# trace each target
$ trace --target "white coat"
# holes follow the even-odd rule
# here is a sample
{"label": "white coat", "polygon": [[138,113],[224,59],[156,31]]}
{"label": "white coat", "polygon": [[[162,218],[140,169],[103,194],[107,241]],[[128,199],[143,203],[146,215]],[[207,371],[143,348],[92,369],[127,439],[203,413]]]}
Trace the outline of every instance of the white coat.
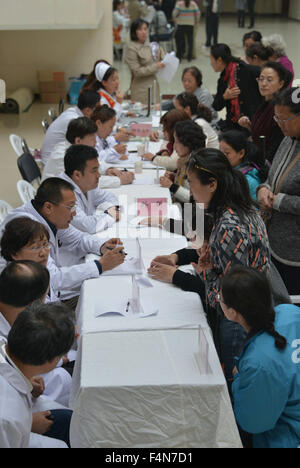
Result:
{"label": "white coat", "polygon": [[109,136],[106,140],[107,144],[107,147],[105,147],[105,142],[101,138],[97,136],[97,140],[96,147],[95,147],[98,153],[98,157],[101,165],[102,162],[107,163],[115,163],[120,160],[120,156],[122,156],[113,148],[118,144],[113,136]]}
{"label": "white coat", "polygon": [[[39,222],[47,228],[50,236],[50,253],[48,265],[51,280],[51,285],[55,293],[62,300],[69,299],[80,293],[79,292],[83,281],[90,279],[99,277],[99,269],[94,261],[84,263],[80,263],[87,254],[92,253],[100,256],[100,248],[109,239],[98,239],[88,234],[83,233],[72,226],[64,230],[58,230],[56,236],[46,221],[34,208],[31,202],[28,203],[10,212],[0,227],[0,237],[4,228],[7,223],[13,219],[20,217],[26,216]],[[66,261],[61,260],[63,256],[68,258],[68,266],[66,266]]]}
{"label": "white coat", "polygon": [[51,124],[46,133],[42,147],[41,152],[41,156],[44,166],[50,157],[52,151],[57,144],[64,141],[67,133],[68,126],[71,120],[79,118],[84,116],[80,109],[76,106],[69,108],[65,111],[53,122]]}
{"label": "white coat", "polygon": [[[108,214],[104,213],[105,210],[119,205],[118,198],[113,194],[98,188],[87,192],[87,196],[83,193],[79,186],[65,173],[61,173],[59,177],[73,185],[75,190],[74,191],[76,199],[76,214],[71,223],[77,229],[90,234],[94,234],[98,232],[103,231],[115,224],[115,219]],[[102,212],[97,212],[97,208],[101,208]]]}
{"label": "white coat", "polygon": [[[55,402],[62,406],[60,407],[68,408],[69,404],[69,399],[72,380],[70,374],[64,369],[60,367],[56,367],[56,368],[46,374],[40,375],[44,380],[45,386],[45,390],[43,394],[43,399],[48,405],[48,409],[55,409],[55,404],[50,403]],[[0,311],[0,339],[7,341],[8,335],[10,331],[11,327],[2,313]]]}
{"label": "white coat", "polygon": [[32,396],[31,398],[32,385],[8,358],[5,349],[5,341],[0,339],[0,392],[1,396],[0,403],[0,448],[67,448],[66,444],[61,441],[36,434],[31,433],[32,421]]}
{"label": "white coat", "polygon": [[[57,177],[65,170],[64,163],[64,159],[66,151],[71,145],[66,139],[56,145],[51,153],[50,157],[47,161],[44,167],[42,174],[42,182],[47,179],[53,177]],[[100,171],[102,175],[99,181],[99,188],[105,189],[110,188],[117,188],[121,185],[120,178],[113,176],[105,176],[106,172],[110,165],[104,162],[99,160],[100,167]]]}

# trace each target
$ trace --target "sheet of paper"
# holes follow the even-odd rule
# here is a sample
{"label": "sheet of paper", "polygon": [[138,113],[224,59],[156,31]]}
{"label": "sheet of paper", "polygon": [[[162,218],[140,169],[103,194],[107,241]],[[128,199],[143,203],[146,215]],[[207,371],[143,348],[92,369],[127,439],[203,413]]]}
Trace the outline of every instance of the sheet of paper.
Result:
{"label": "sheet of paper", "polygon": [[168,83],[170,83],[173,79],[178,69],[180,63],[174,52],[172,52],[167,54],[163,60],[163,63],[166,65],[165,68],[159,70],[157,74],[158,78]]}

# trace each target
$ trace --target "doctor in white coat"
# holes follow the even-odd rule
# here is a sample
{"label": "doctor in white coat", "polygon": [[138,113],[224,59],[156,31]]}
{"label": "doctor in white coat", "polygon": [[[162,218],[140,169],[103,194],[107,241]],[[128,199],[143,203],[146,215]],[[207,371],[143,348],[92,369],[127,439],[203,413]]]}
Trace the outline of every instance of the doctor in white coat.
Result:
{"label": "doctor in white coat", "polygon": [[[70,121],[67,131],[65,140],[57,144],[51,154],[50,158],[44,167],[42,175],[42,181],[52,177],[58,177],[64,170],[64,157],[67,150],[71,145],[85,145],[93,147],[96,147],[98,127],[96,123],[87,117],[80,117]],[[100,167],[100,171],[102,176],[99,182],[99,188],[107,189],[108,188],[117,188],[121,185],[126,185],[131,184],[134,178],[134,174],[128,171],[126,172],[120,171],[108,164],[102,161]],[[116,145],[115,139],[113,140],[115,145]]]}
{"label": "doctor in white coat", "polygon": [[53,150],[57,144],[64,142],[69,122],[74,119],[84,116],[90,118],[93,111],[96,106],[100,101],[100,95],[96,91],[86,90],[80,94],[77,106],[70,107],[65,111],[51,124],[46,133],[41,151],[41,155],[44,166],[50,158]]}
{"label": "doctor in white coat", "polygon": [[94,234],[100,231],[104,231],[113,225],[114,223],[119,221],[119,205],[118,198],[113,194],[107,191],[98,188],[100,177],[98,155],[96,149],[89,146],[81,145],[73,145],[67,151],[64,160],[65,172],[60,175],[60,177],[73,185],[76,199],[76,215],[72,220],[71,224],[81,231]]}
{"label": "doctor in white coat", "polygon": [[[56,304],[43,305],[35,303],[19,314],[10,330],[7,341],[0,338],[0,448],[31,448],[32,435],[31,431],[32,425],[32,398],[31,393],[33,389],[31,381],[37,375],[47,373],[54,369],[60,357],[68,352],[75,340],[75,327],[70,315],[62,305]],[[61,440],[51,439],[36,433],[36,447],[67,448],[66,443]],[[52,425],[49,420],[46,435]],[[63,428],[68,436],[69,426]],[[49,347],[49,342],[52,342],[52,347]],[[40,445],[37,441],[40,437]]]}
{"label": "doctor in white coat", "polygon": [[[78,296],[83,281],[98,277],[105,271],[115,268],[124,262],[125,256],[123,250],[118,247],[121,243],[120,239],[98,239],[77,229],[70,225],[73,218],[76,214],[76,199],[73,185],[59,178],[50,178],[43,182],[37,192],[35,199],[21,207],[10,212],[0,228],[1,233],[6,224],[15,217],[27,216],[45,225],[50,235],[50,255],[48,264],[51,280],[51,284],[56,294],[60,293],[60,300],[68,300]],[[91,252],[99,256],[99,260],[83,263],[85,256]]]}

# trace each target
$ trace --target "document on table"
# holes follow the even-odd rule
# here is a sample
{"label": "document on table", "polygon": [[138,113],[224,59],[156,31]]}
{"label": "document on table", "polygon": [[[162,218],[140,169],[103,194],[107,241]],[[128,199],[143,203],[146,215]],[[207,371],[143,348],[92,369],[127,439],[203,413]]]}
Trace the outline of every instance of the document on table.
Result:
{"label": "document on table", "polygon": [[164,65],[165,63],[165,68],[159,70],[157,73],[158,78],[168,83],[170,83],[173,79],[178,69],[180,63],[178,58],[176,57],[175,52],[172,52],[167,54],[163,60]]}
{"label": "document on table", "polygon": [[117,314],[125,317],[136,318],[143,318],[155,315],[159,312],[156,306],[145,302],[141,300],[141,295],[140,291],[141,287],[153,287],[152,285],[146,284],[140,281],[134,276],[132,278],[132,294],[129,299],[121,298],[116,295],[109,295],[111,294],[104,295],[103,299],[101,302],[101,311],[97,310],[95,314],[96,318],[100,317],[113,315]]}

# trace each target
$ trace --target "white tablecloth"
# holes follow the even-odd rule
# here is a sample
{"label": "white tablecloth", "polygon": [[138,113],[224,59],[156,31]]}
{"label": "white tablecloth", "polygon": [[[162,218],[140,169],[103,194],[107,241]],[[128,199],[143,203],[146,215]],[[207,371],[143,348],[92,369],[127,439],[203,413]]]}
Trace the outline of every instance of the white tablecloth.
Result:
{"label": "white tablecloth", "polygon": [[[125,303],[132,295],[132,276],[103,276],[98,279],[87,281],[83,284],[77,310],[77,322],[81,336],[73,379],[70,404],[74,412],[71,427],[71,442],[73,447],[117,447],[122,448],[157,447],[240,447],[241,445],[231,406],[226,384],[214,346],[200,299],[197,294],[182,291],[172,285],[151,280],[153,287],[140,289],[142,302],[155,307],[158,311],[157,315],[147,317],[112,315],[96,316],[111,301],[113,307]],[[136,197],[166,197],[169,205],[169,216],[172,216],[170,191],[157,185],[131,185],[112,190],[117,195],[127,195],[130,215],[104,233],[106,237],[121,237],[127,255],[135,255],[136,237],[140,238],[144,268],[144,277],[151,260],[158,255],[169,254],[187,246],[186,238],[155,228],[127,227],[136,215]],[[198,329],[203,331],[199,353]]]}
{"label": "white tablecloth", "polygon": [[73,377],[72,405],[74,410],[71,426],[71,444],[73,448],[143,448],[242,447],[233,415],[226,385],[208,329],[202,331],[200,346],[202,363],[198,364],[197,359],[199,352],[199,331],[195,329],[180,330],[146,331],[96,333],[84,335],[81,340],[79,356]]}

